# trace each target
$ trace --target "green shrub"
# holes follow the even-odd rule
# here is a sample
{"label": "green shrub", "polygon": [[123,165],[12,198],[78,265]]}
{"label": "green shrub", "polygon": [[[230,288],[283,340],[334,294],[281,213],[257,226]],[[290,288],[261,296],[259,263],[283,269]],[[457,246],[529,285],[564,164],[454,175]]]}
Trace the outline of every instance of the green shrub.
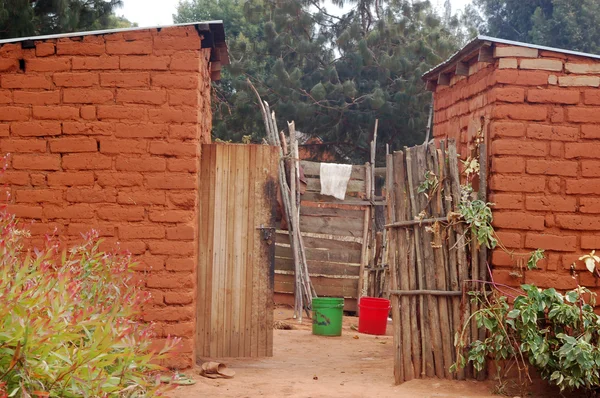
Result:
{"label": "green shrub", "polygon": [[178,341],[172,339],[160,353],[154,353],[149,350],[151,339],[151,327],[139,321],[141,306],[148,297],[135,280],[131,258],[126,255],[109,254],[99,251],[96,234],[91,233],[84,237],[84,243],[61,253],[49,237],[44,248],[24,252],[23,239],[28,233],[18,227],[14,217],[3,212],[0,215],[0,398],[7,396],[93,397],[116,396],[138,397],[159,395],[163,387],[157,382],[158,360],[163,359]]}

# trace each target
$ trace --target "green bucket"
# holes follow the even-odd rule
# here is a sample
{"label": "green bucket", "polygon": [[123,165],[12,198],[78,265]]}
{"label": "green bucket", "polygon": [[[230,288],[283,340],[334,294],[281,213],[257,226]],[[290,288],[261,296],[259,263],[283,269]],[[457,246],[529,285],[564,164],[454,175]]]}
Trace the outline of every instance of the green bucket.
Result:
{"label": "green bucket", "polygon": [[344,298],[313,298],[312,303],[312,332],[314,335],[331,336],[341,336],[342,330],[342,325],[344,301]]}

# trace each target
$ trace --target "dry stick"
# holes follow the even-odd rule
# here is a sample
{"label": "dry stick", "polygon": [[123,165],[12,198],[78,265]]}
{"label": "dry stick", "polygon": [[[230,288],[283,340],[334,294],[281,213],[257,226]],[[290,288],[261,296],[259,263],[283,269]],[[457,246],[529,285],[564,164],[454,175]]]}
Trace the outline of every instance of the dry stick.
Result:
{"label": "dry stick", "polygon": [[430,106],[429,114],[428,119],[426,130],[426,137],[424,143],[424,144],[428,144],[429,139],[431,130],[432,121],[434,104],[433,101],[433,97]]}
{"label": "dry stick", "polygon": [[[443,369],[445,378],[449,379],[453,378],[449,370],[452,363],[453,339],[451,334],[449,306],[449,302],[447,297],[438,297],[439,320],[441,328],[446,333],[442,333],[442,354],[444,365]],[[447,291],[447,265],[444,260],[444,245],[442,241],[440,226],[436,224],[433,229],[437,226],[438,232],[434,236],[434,245],[433,249],[434,253],[435,269],[434,277],[436,286],[439,291]],[[443,177],[437,150],[432,142],[428,147],[428,168],[436,173],[440,179]],[[435,200],[431,202],[432,214],[435,216],[443,216],[444,212],[442,204],[442,193],[441,185],[439,185],[435,193]]]}
{"label": "dry stick", "polygon": [[[436,377],[445,378],[443,354],[442,332],[438,303],[438,298],[431,296],[427,296],[429,320],[431,339],[433,349],[434,359],[433,363]],[[435,260],[432,245],[433,242],[431,233],[426,231],[422,234],[423,256],[423,261],[425,277],[425,285],[427,289],[436,289],[435,266]],[[416,182],[420,184],[424,179],[424,174],[425,170],[435,171],[431,162],[427,160],[427,146],[424,145],[416,147],[417,161],[417,167],[412,170],[417,172],[414,176]],[[417,194],[419,208],[431,213],[430,207],[430,203],[423,194]]]}
{"label": "dry stick", "polygon": [[410,296],[425,295],[453,297],[457,297],[462,295],[462,291],[433,290],[390,290],[389,293],[394,296]]}
{"label": "dry stick", "polygon": [[[399,299],[397,296],[390,297],[392,306],[393,339],[394,349],[393,353],[394,357],[394,370],[395,384],[397,385],[407,380],[405,373],[408,369],[404,366],[403,358],[403,341]],[[388,195],[387,215],[388,221],[395,221],[395,216],[396,212],[395,207],[395,195],[392,178],[394,174],[393,165],[393,155],[386,155],[386,188]],[[387,261],[389,265],[391,279],[390,284],[391,289],[397,290],[399,286],[398,281],[398,274],[397,270],[400,251],[396,252],[392,250],[388,250],[388,256]],[[396,239],[396,231],[391,232],[389,244],[390,247],[396,248],[399,242]]]}
{"label": "dry stick", "polygon": [[[487,148],[485,143],[480,143],[479,150],[479,161],[480,165],[479,182],[479,199],[487,203],[487,171],[488,167],[487,156]],[[490,277],[488,272],[487,263],[488,251],[486,246],[481,246],[479,254],[480,273],[479,278],[484,281],[488,281]],[[486,338],[486,329],[483,327],[478,330],[478,338],[481,342]],[[483,380],[488,376],[485,368],[476,374],[478,380]],[[487,288],[486,289],[487,284],[482,284],[482,291],[485,295]]]}
{"label": "dry stick", "polygon": [[[368,262],[369,254],[369,226],[371,205],[365,208],[363,223],[363,240],[361,252],[361,262],[359,270],[359,276],[357,296],[357,304],[359,303],[363,293],[364,275],[366,263]],[[365,165],[365,194],[369,201],[371,178],[371,174],[368,172],[370,169],[368,161]],[[357,305],[357,314],[358,316],[361,308]]]}
{"label": "dry stick", "polygon": [[[448,140],[448,149],[449,165],[452,199],[453,211],[458,212],[458,207],[461,199],[460,176],[458,168],[458,156],[455,140]],[[465,227],[459,223],[456,227],[456,238],[458,274],[458,284],[464,292],[465,287],[464,282],[469,278],[468,273],[468,266],[465,248],[466,243],[465,236]],[[468,318],[468,299],[464,293],[460,306],[460,314],[459,327],[461,327]],[[469,330],[464,337],[470,342]]]}
{"label": "dry stick", "polygon": [[[370,241],[369,245],[371,249],[370,252],[370,269],[374,269],[377,264],[377,260],[376,225],[375,226],[376,212],[375,207],[372,203],[370,213],[371,217],[370,224]],[[375,122],[373,140],[371,141],[370,156],[370,169],[365,171],[370,173],[371,177],[371,185],[370,198],[372,201],[375,197],[375,172],[376,150],[378,127],[378,118]]]}
{"label": "dry stick", "polygon": [[[295,162],[290,162],[290,188],[291,210],[291,220],[292,224],[291,229],[295,231],[292,235],[294,246],[294,258],[300,257],[300,261],[295,261],[295,286],[297,294],[296,305],[300,307],[295,310],[300,312],[299,322],[302,322],[303,303],[302,282],[302,274],[303,272],[301,262],[302,262],[299,247],[299,243],[296,231],[296,222],[297,206],[296,193]],[[290,128],[290,144],[292,148],[294,147],[295,135],[290,127],[290,123],[288,121],[288,128]]]}
{"label": "dry stick", "polygon": [[[421,378],[426,375],[431,376],[426,370],[426,363],[432,361],[431,342],[426,329],[427,326],[425,321],[426,315],[425,301],[421,295],[419,301],[420,314],[419,319],[421,342]],[[414,219],[418,214],[417,205],[414,194],[416,189],[413,182],[413,173],[412,156],[413,148],[405,148],[408,186],[408,190],[410,201],[411,215]],[[421,230],[418,228],[414,228],[414,246],[416,254],[416,267],[417,271],[416,275],[417,289],[424,289],[424,272],[422,259]]]}
{"label": "dry stick", "polygon": [[[415,379],[415,362],[417,362],[421,354],[418,349],[418,334],[415,323],[414,336],[411,337],[411,313],[414,308],[416,318],[416,310],[413,305],[411,310],[410,298],[406,297],[400,297],[400,303],[403,310],[401,314],[402,353],[404,364],[404,381]],[[395,211],[394,220],[399,221],[407,218],[407,209],[408,205],[405,190],[406,185],[405,181],[406,175],[404,161],[404,154],[401,152],[397,152],[393,155],[392,162],[391,177],[385,177],[394,181],[389,184],[394,194],[388,200],[388,207],[391,202]],[[390,286],[391,289],[409,290],[410,288],[407,230],[394,230],[389,233],[395,239],[397,250],[395,254],[396,277],[392,277],[396,284],[396,288]]]}
{"label": "dry stick", "polygon": [[[449,282],[449,290],[454,291],[459,291],[461,286],[458,281],[457,259],[456,236],[455,227],[447,228],[448,238],[448,242],[447,246],[448,252]],[[447,155],[445,143],[443,140],[441,144],[443,179],[444,203],[447,214],[453,211],[450,179],[449,162],[452,161]],[[460,322],[460,297],[452,297],[452,328],[450,331],[452,337],[463,328]],[[460,368],[457,372],[457,378],[464,381],[465,375],[464,368]],[[453,350],[453,362],[457,361],[455,349]]]}

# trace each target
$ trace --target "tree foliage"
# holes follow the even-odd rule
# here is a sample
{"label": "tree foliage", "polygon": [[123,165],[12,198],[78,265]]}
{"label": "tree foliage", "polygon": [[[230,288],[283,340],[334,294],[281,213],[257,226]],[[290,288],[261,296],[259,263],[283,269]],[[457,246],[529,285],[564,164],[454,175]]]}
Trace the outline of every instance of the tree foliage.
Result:
{"label": "tree foliage", "polygon": [[[518,0],[475,0],[476,9],[472,8],[468,11],[474,19],[472,19],[482,32],[495,37],[585,52],[598,53],[600,49],[600,3],[596,0],[530,0],[526,1]],[[478,15],[473,11],[480,11]]]}
{"label": "tree foliage", "polygon": [[343,14],[337,8],[343,5],[343,1],[333,1],[335,9],[327,10],[319,0],[242,1],[230,0],[195,0],[180,2],[175,22],[209,19],[224,19],[232,64],[216,91],[214,134],[217,138],[239,140],[241,136],[250,135],[257,141],[263,136],[263,128],[255,99],[244,81],[249,78],[277,113],[279,126],[284,126],[286,120],[294,120],[302,132],[336,144],[344,153],[357,161],[368,160],[368,144],[372,136],[375,120],[379,119],[378,141],[381,152],[387,143],[394,148],[423,142],[431,97],[420,78],[422,74],[454,52],[461,39],[456,33],[457,18],[448,17],[446,21],[435,13],[429,2],[398,0],[360,0],[352,2],[350,10]]}
{"label": "tree foliage", "polygon": [[0,39],[27,36],[83,31],[132,26],[131,22],[122,17],[114,16],[114,10],[122,5],[123,0],[37,0],[33,2],[29,0],[0,0]]}

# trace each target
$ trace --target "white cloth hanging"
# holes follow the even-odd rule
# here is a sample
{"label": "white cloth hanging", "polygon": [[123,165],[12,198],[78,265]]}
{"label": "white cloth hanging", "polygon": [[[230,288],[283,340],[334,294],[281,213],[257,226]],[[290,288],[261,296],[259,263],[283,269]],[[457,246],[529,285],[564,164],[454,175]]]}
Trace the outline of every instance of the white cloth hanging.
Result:
{"label": "white cloth hanging", "polygon": [[320,170],[321,195],[326,195],[333,196],[340,200],[344,200],[347,188],[348,182],[350,178],[352,170],[352,165],[328,163],[320,163]]}

